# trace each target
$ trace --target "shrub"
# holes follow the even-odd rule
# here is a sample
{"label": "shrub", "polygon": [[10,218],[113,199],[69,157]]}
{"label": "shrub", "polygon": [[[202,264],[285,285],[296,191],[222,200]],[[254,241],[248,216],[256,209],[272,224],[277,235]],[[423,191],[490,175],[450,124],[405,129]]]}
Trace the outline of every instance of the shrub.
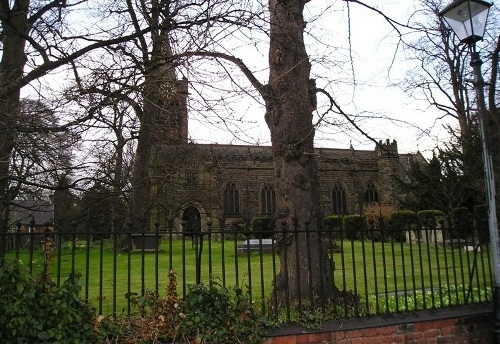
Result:
{"label": "shrub", "polygon": [[274,222],[272,218],[270,217],[255,217],[252,221],[252,229],[255,237],[258,238],[272,238],[273,234],[274,226]]}
{"label": "shrub", "polygon": [[326,230],[337,230],[341,229],[343,216],[337,215],[328,215],[330,216],[325,216],[323,221],[323,225]]}
{"label": "shrub", "polygon": [[392,204],[380,203],[375,203],[367,206],[365,209],[364,217],[366,222],[366,228],[368,229],[366,233],[366,237],[373,240],[378,241],[389,241],[391,234],[387,225],[389,221],[390,214],[394,212],[395,208]]}
{"label": "shrub", "polygon": [[171,269],[168,275],[169,281],[166,287],[166,296],[160,297],[151,290],[146,290],[144,295],[135,296],[131,297],[131,303],[135,312],[132,316],[115,318],[107,318],[101,321],[102,332],[106,333],[107,343],[157,343],[161,341],[171,342],[182,337],[180,330],[180,326],[183,316],[179,309],[180,302],[177,292],[177,285],[175,273]]}
{"label": "shrub", "polygon": [[102,331],[107,334],[107,343],[169,343],[173,342],[190,343],[262,343],[263,323],[258,317],[249,300],[249,295],[236,286],[232,291],[212,281],[209,286],[202,284],[188,285],[188,291],[183,300],[179,299],[177,292],[177,285],[175,273],[171,270],[169,274],[169,282],[166,288],[166,296],[160,297],[152,291],[146,291],[144,295],[135,296],[131,299],[135,314],[116,318],[108,318],[100,322]]}
{"label": "shrub", "polygon": [[62,286],[55,286],[50,280],[36,279],[30,275],[26,269],[18,262],[7,263],[0,271],[0,327],[0,342],[7,343],[29,344],[34,343],[42,344],[47,343],[55,344],[94,343],[98,341],[93,325],[95,318],[95,313],[91,308],[79,299],[79,294],[81,286],[80,281],[81,275],[76,275],[65,280]]}
{"label": "shrub", "polygon": [[261,343],[262,326],[255,311],[250,303],[248,294],[243,292],[242,288],[236,287],[231,291],[225,287],[219,285],[212,281],[211,285],[198,284],[188,286],[188,291],[181,305],[181,312],[186,315],[185,321],[181,322],[181,331],[186,338],[195,340],[195,342],[231,343]]}
{"label": "shrub", "polygon": [[453,228],[453,232],[452,237],[454,238],[458,237],[459,238],[465,238],[472,233],[473,229],[473,224],[472,217],[468,209],[464,207],[459,207],[461,208],[456,208],[451,211],[450,215],[452,228]]}
{"label": "shrub", "polygon": [[357,240],[362,238],[361,232],[364,228],[364,219],[362,216],[358,215],[348,215],[343,218],[343,227],[345,231],[345,233],[344,237],[347,239],[353,240]]}
{"label": "shrub", "polygon": [[394,212],[390,215],[389,222],[389,227],[391,230],[391,235],[392,239],[399,242],[403,242],[406,240],[405,235],[406,231],[416,228],[418,224],[418,217],[415,212],[406,210],[407,211],[400,211]]}
{"label": "shrub", "polygon": [[325,216],[323,220],[323,226],[325,230],[330,231],[332,232],[333,236],[332,238],[336,240],[340,238],[340,232],[342,228],[343,219],[344,215],[328,215],[330,216]]}
{"label": "shrub", "polygon": [[406,230],[415,228],[418,224],[418,218],[417,214],[413,211],[405,210],[401,211],[399,211],[393,212],[390,216],[390,220],[392,225],[396,227],[398,227],[403,230]]}
{"label": "shrub", "polygon": [[438,224],[445,221],[445,215],[443,211],[437,210],[422,210],[424,211],[419,211],[417,214],[419,221],[420,225],[425,228],[437,228]]}

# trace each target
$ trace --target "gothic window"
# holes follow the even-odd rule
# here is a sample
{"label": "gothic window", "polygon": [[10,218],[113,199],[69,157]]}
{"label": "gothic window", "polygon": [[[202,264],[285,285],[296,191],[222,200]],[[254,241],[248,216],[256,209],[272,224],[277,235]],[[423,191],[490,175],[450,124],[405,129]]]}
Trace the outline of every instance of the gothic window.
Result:
{"label": "gothic window", "polygon": [[223,195],[224,207],[224,214],[228,215],[229,214],[240,214],[239,203],[239,191],[235,182],[231,181],[226,184]]}
{"label": "gothic window", "polygon": [[272,214],[275,212],[276,204],[276,200],[275,191],[272,185],[265,185],[261,190],[261,213],[264,214]]}
{"label": "gothic window", "polygon": [[367,203],[371,203],[378,202],[378,193],[373,183],[369,183],[365,189],[364,196],[364,202]]}
{"label": "gothic window", "polygon": [[334,187],[332,191],[332,210],[334,214],[340,214],[347,213],[347,206],[346,193],[344,188],[338,183],[334,186]]}

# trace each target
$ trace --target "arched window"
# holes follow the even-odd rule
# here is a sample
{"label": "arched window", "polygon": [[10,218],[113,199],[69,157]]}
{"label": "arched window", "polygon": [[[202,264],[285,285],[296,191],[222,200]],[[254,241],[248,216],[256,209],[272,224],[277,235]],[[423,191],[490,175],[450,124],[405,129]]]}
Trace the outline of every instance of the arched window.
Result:
{"label": "arched window", "polygon": [[224,205],[223,203],[224,210],[224,214],[240,214],[239,203],[239,191],[235,181],[231,181],[226,184],[224,191],[223,196]]}
{"label": "arched window", "polygon": [[275,212],[276,204],[276,200],[275,191],[272,185],[265,185],[261,190],[261,213],[264,214],[272,214]]}
{"label": "arched window", "polygon": [[335,214],[340,214],[347,213],[347,206],[346,193],[344,188],[338,183],[333,187],[332,192],[332,212]]}
{"label": "arched window", "polygon": [[371,203],[378,202],[378,193],[373,183],[369,183],[365,189],[364,196],[364,202],[367,203]]}

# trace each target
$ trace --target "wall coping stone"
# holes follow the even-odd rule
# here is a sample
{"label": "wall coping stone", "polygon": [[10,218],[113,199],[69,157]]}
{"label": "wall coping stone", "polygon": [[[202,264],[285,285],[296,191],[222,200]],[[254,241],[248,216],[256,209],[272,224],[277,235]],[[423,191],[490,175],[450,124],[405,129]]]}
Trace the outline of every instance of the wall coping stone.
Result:
{"label": "wall coping stone", "polygon": [[464,318],[478,316],[486,316],[493,319],[493,305],[490,301],[485,303],[474,304],[420,311],[404,313],[395,313],[363,317],[325,321],[319,329],[315,329],[307,328],[298,323],[292,323],[284,324],[278,327],[268,329],[264,335],[266,337],[273,337],[330,332],[337,332],[386,326],[397,325],[419,322],[448,319],[449,318]]}

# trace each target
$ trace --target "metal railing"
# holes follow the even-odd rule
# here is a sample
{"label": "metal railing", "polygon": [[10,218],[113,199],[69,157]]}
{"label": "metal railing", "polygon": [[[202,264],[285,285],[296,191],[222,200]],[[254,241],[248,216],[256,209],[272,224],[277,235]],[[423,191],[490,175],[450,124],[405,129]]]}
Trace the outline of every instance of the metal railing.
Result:
{"label": "metal railing", "polygon": [[[209,228],[200,232],[183,234],[172,230],[157,229],[142,233],[116,232],[112,234],[95,231],[54,233],[0,233],[0,244],[5,256],[2,264],[10,260],[19,260],[33,275],[45,271],[55,284],[61,284],[67,276],[81,275],[82,290],[81,297],[94,306],[100,314],[131,313],[131,296],[144,294],[148,288],[161,296],[165,290],[169,272],[172,268],[177,276],[177,287],[181,297],[185,295],[189,284],[200,283],[213,283],[230,288],[237,285],[248,291],[253,304],[264,313],[277,315],[287,320],[292,319],[297,303],[291,302],[279,303],[273,295],[273,282],[280,270],[279,247],[283,233],[279,231],[247,234],[234,230]],[[335,285],[336,295],[328,304],[316,302],[311,294],[311,300],[301,301],[299,309],[328,311],[335,317],[341,318],[398,312],[406,312],[476,303],[490,302],[492,279],[488,244],[471,234],[464,238],[453,238],[457,234],[449,228],[416,230],[360,230],[354,234],[341,229],[318,231],[319,238],[331,264],[320,264],[333,267],[331,283]],[[48,241],[51,248],[50,258],[45,250]],[[298,228],[294,233],[300,235]]]}

